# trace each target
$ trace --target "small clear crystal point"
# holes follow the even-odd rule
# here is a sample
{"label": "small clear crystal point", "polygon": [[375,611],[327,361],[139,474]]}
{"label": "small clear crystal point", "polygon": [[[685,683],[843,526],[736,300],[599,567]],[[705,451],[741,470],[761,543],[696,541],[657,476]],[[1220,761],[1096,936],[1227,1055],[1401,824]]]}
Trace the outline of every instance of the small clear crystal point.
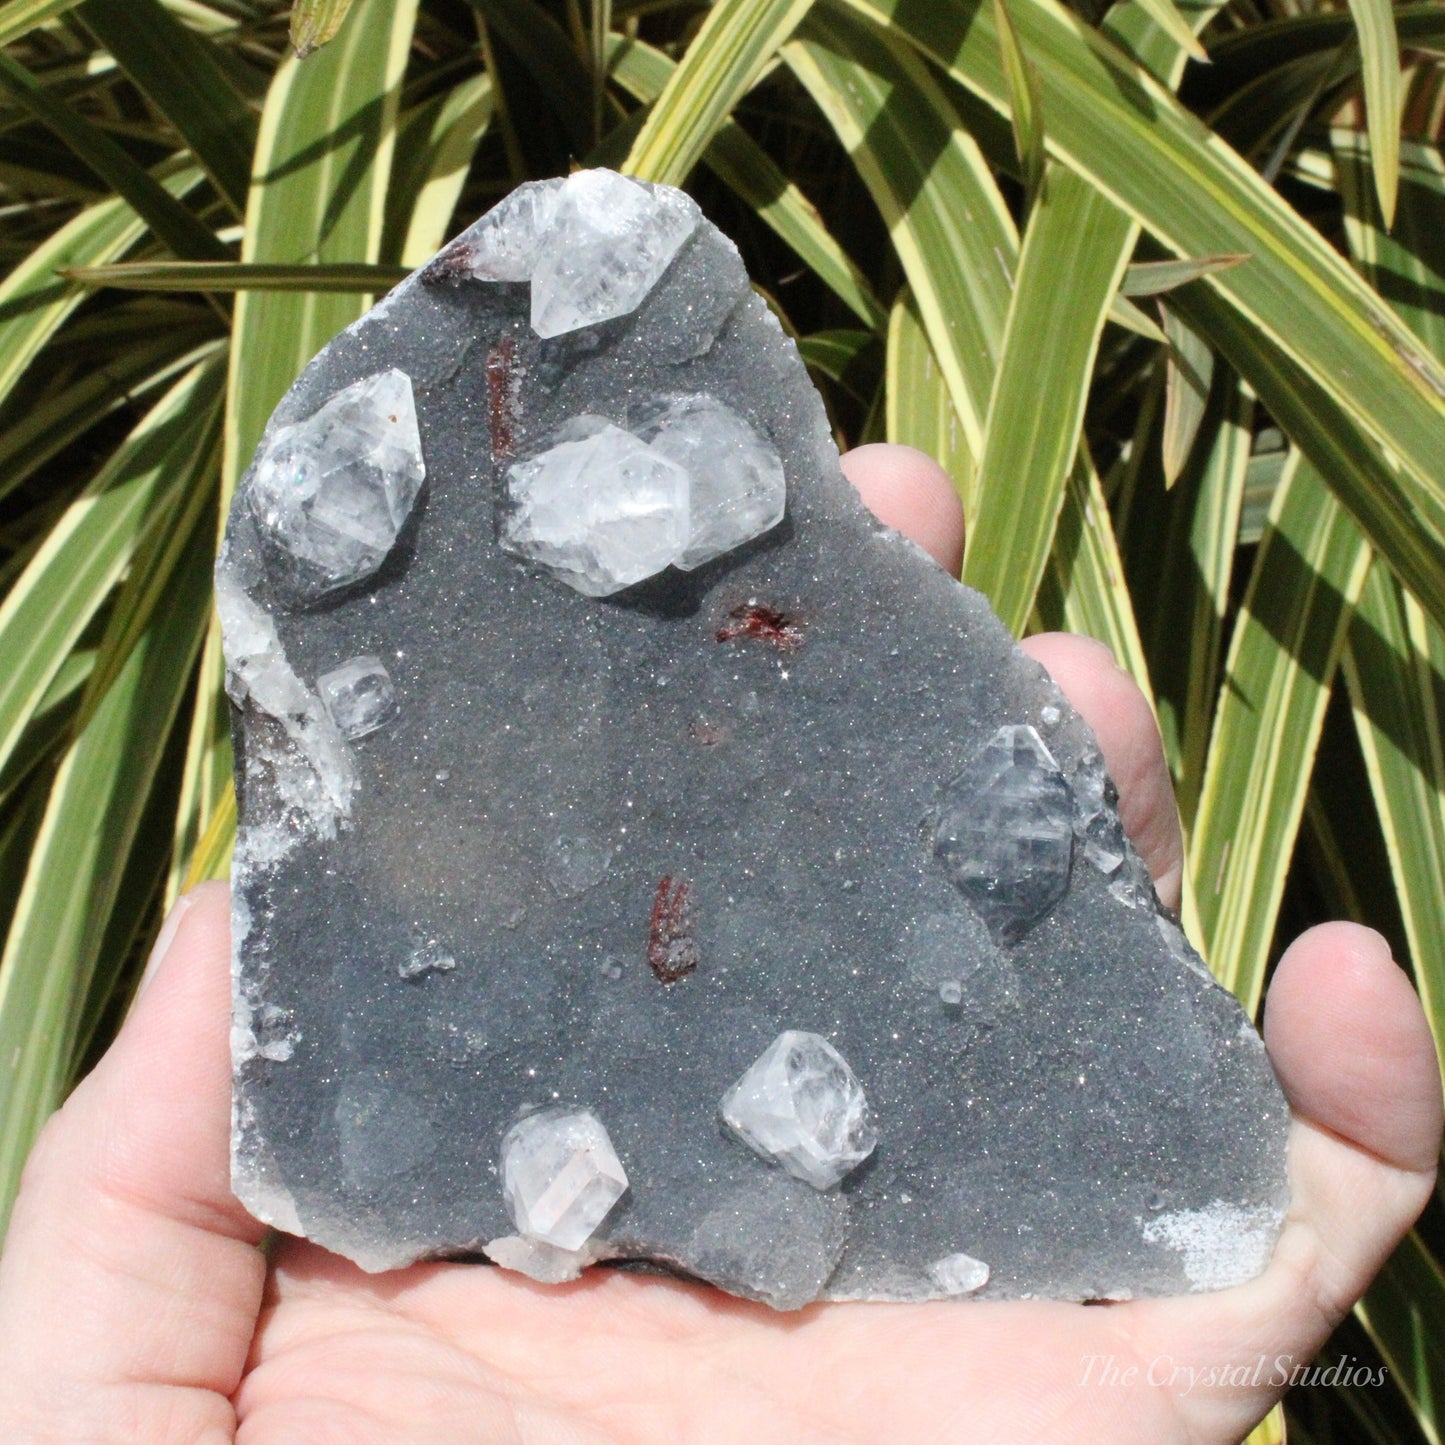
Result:
{"label": "small clear crystal point", "polygon": [[319,677],[317,683],[318,692],[327,711],[344,737],[353,740],[378,730],[394,717],[398,708],[394,685],[384,665],[375,656],[357,656]]}
{"label": "small clear crystal point", "polygon": [[986,1284],[990,1276],[989,1266],[984,1262],[965,1253],[959,1252],[938,1259],[928,1266],[928,1273],[938,1287],[951,1295],[960,1295],[974,1293]]}
{"label": "small clear crystal point", "polygon": [[628,1187],[627,1176],[603,1125],[589,1109],[550,1108],[525,1116],[509,1129],[502,1142],[502,1181],[506,1206],[520,1234],[566,1250],[578,1250],[592,1236]]}
{"label": "small clear crystal point", "polygon": [[694,202],[671,188],[651,188],[607,170],[587,170],[572,174],[558,192],[553,220],[538,240],[538,252],[531,272],[532,290],[531,324],[539,337],[549,338],[629,314],[637,308],[659,280],[696,227],[701,214]]}
{"label": "small clear crystal point", "polygon": [[724,1124],[755,1152],[779,1163],[786,1172],[819,1190],[830,1189],[873,1152],[878,1137],[862,1087],[841,1054],[819,1034],[792,1030],[783,1032],[724,1095],[719,1109]]}
{"label": "small clear crystal point", "polygon": [[476,279],[522,283],[530,279],[541,242],[556,217],[558,199],[565,183],[560,177],[523,183],[482,217],[464,239],[469,243],[468,272]]}

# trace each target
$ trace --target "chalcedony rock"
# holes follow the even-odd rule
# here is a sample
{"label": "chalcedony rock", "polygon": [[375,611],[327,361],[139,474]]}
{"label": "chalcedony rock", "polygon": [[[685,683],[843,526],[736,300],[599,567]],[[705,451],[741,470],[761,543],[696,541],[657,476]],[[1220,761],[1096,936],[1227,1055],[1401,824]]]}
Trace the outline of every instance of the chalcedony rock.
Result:
{"label": "chalcedony rock", "polygon": [[[216,576],[237,742],[233,1181],[257,1216],[379,1270],[430,1257],[480,1258],[554,1282],[601,1262],[650,1262],[787,1310],[817,1299],[1118,1298],[1222,1287],[1262,1268],[1283,1218],[1286,1109],[1256,1032],[1163,911],[1121,829],[1095,741],[1047,676],[1017,650],[984,602],[867,514],[841,474],[827,419],[793,345],[748,283],[736,251],[680,193],[588,172],[518,191],[324,349],[282,401],[234,504]],[[394,697],[376,712],[382,662]]]}

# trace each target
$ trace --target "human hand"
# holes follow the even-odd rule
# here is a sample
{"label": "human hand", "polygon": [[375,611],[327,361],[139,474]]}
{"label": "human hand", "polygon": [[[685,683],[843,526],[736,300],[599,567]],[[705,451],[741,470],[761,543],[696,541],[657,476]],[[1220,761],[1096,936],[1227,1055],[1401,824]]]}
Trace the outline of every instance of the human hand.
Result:
{"label": "human hand", "polygon": [[[1271,1266],[1258,1280],[1220,1293],[1090,1308],[1055,1302],[820,1305],[786,1316],[706,1287],[597,1268],[575,1284],[551,1289],[495,1268],[433,1263],[374,1277],[304,1241],[282,1237],[267,1257],[258,1247],[265,1233],[229,1192],[229,949],[226,889],[207,884],[178,905],[157,946],[155,968],[111,1050],[45,1130],[28,1167],[0,1270],[0,1440],[29,1442],[341,1442],[785,1440],[975,1440],[1221,1442],[1240,1438],[1280,1393],[1274,1360],[1305,1364],[1360,1293],[1429,1197],[1441,1139],[1441,1095],[1433,1046],[1416,998],[1376,933],[1333,924],[1306,933],[1282,959],[1269,997],[1265,1039],[1295,1115],[1289,1144],[1293,1206]],[[1097,643],[1054,635],[1027,642],[1093,727],[1121,793],[1121,812],[1167,903],[1177,904],[1183,854],[1161,748],[1145,701]],[[962,525],[946,479],[922,457],[895,449],[861,448],[847,464],[872,508],[957,571]]]}

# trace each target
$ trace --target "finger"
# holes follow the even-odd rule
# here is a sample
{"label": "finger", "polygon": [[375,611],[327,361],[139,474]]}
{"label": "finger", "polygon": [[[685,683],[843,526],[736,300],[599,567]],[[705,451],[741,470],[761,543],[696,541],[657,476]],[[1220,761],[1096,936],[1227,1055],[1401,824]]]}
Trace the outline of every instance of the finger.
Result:
{"label": "finger", "polygon": [[[1430,1198],[1441,1140],[1441,1085],[1434,1046],[1418,1000],[1378,934],[1352,925],[1335,924],[1313,929],[1291,945],[1278,967],[1267,1007],[1266,1039],[1284,1091],[1295,1113],[1289,1148],[1291,1206],[1273,1261],[1263,1276],[1249,1284],[1213,1295],[1129,1305],[1121,1318],[1143,1353],[1178,1361],[1251,1367],[1237,1382],[1191,1394],[1189,1406],[1211,1439],[1247,1425],[1281,1392],[1290,1369],[1307,1364],[1360,1295]],[[1267,1362],[1266,1379],[1253,1380],[1261,1357]]]}
{"label": "finger", "polygon": [[844,473],[877,518],[915,542],[955,577],[961,570],[964,540],[964,516],[959,496],[949,476],[935,460],[910,447],[888,444],[870,444],[852,450],[842,458]]}
{"label": "finger", "polygon": [[0,1267],[0,1355],[8,1362],[0,1388],[0,1425],[44,1418],[47,1429],[28,1435],[22,1422],[0,1430],[3,1438],[195,1439],[235,1427],[227,1397],[239,1380],[260,1302],[265,1260],[256,1246],[263,1232],[234,1199],[229,1187],[229,942],[227,890],[214,884],[192,894],[159,964],[106,1057],[47,1125],[28,1163]]}

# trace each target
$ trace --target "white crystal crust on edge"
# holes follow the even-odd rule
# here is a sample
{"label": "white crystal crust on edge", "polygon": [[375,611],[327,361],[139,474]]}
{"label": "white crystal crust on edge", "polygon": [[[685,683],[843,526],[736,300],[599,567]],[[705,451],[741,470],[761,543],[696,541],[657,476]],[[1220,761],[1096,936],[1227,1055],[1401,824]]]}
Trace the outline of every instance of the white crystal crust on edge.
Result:
{"label": "white crystal crust on edge", "polygon": [[788,1173],[822,1192],[836,1185],[874,1150],[878,1137],[863,1089],[840,1053],[821,1035],[791,1029],[780,1034],[723,1097],[719,1112],[726,1127],[758,1154],[775,1161]]}
{"label": "white crystal crust on edge", "polygon": [[547,1108],[522,1118],[509,1129],[502,1142],[502,1179],[504,1198],[510,1215],[521,1236],[569,1251],[580,1250],[628,1188],[628,1179],[604,1126],[594,1113],[585,1109]]}

